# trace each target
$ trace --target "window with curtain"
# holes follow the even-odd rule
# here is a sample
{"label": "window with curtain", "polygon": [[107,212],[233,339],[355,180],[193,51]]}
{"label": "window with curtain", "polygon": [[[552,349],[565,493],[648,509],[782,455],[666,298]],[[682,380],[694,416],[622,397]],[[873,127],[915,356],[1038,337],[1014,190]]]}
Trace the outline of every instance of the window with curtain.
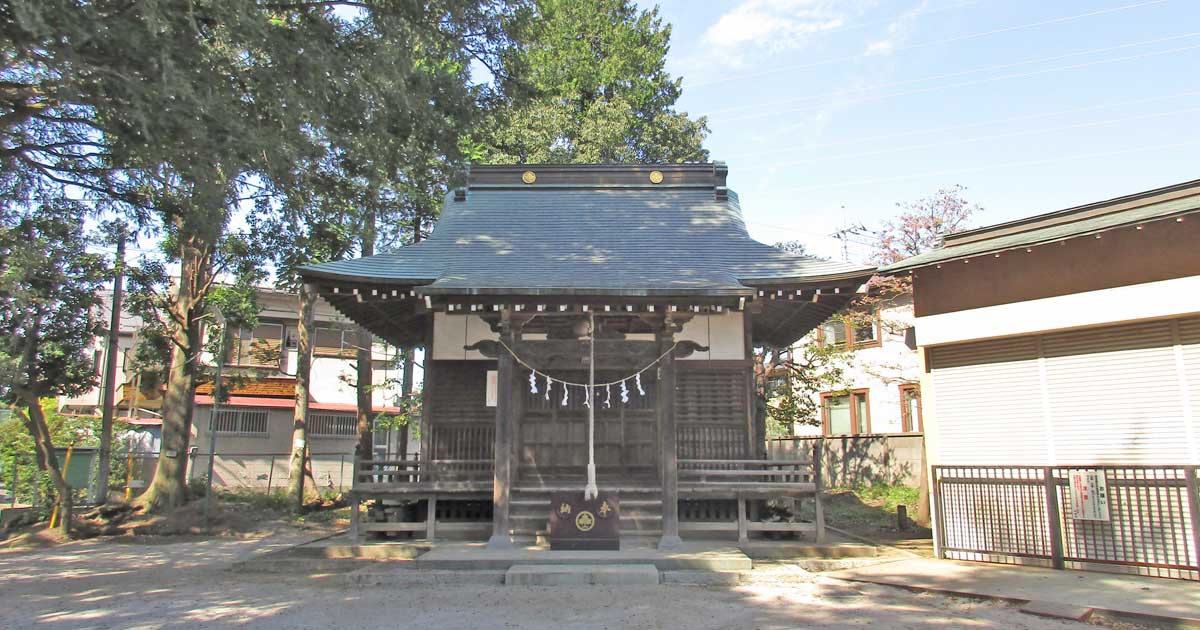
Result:
{"label": "window with curtain", "polygon": [[847,341],[847,329],[845,323],[839,319],[832,319],[820,325],[819,338],[821,345],[837,347],[841,347],[845,345]]}
{"label": "window with curtain", "polygon": [[922,428],[920,388],[918,384],[900,384],[902,432],[922,432]]}
{"label": "window with curtain", "polygon": [[881,322],[878,311],[874,311],[869,316],[864,313],[858,313],[850,317],[836,316],[825,322],[818,328],[817,338],[818,344],[823,346],[842,347],[849,345],[855,348],[870,347],[881,345]]}
{"label": "window with curtain", "polygon": [[824,435],[850,435],[870,432],[869,413],[869,390],[855,390],[846,394],[822,393],[822,410]]}
{"label": "window with curtain", "polygon": [[313,335],[313,351],[315,356],[324,357],[355,358],[356,354],[355,345],[356,341],[355,332],[332,328],[323,328],[317,327]]}
{"label": "window with curtain", "polygon": [[278,323],[259,323],[254,329],[240,329],[234,332],[227,365],[261,367],[279,367],[281,360],[281,354],[283,338],[283,325]]}
{"label": "window with curtain", "polygon": [[825,403],[827,434],[846,434],[853,433],[852,411],[849,396],[831,396],[826,398]]}

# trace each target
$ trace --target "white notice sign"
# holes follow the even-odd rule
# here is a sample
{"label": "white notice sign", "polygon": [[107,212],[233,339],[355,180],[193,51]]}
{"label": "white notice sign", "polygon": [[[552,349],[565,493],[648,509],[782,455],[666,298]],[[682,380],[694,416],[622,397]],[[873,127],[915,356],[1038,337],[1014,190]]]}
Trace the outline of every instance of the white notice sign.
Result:
{"label": "white notice sign", "polygon": [[1069,487],[1072,509],[1072,517],[1077,520],[1110,521],[1106,481],[1102,470],[1069,470]]}
{"label": "white notice sign", "polygon": [[497,406],[498,391],[498,372],[495,370],[488,370],[486,376],[486,393],[485,398],[486,402],[486,406],[491,407]]}

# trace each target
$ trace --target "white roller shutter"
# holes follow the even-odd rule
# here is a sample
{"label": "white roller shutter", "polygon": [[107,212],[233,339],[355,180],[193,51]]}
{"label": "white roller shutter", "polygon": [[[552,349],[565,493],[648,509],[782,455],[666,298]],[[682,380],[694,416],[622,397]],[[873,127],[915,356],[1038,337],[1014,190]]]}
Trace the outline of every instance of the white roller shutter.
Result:
{"label": "white roller shutter", "polygon": [[997,464],[1059,465],[1082,464],[1188,464],[1200,461],[1200,318],[1132,324],[930,348],[929,363],[939,464]]}
{"label": "white roller shutter", "polygon": [[1200,318],[1193,318],[1178,321],[1181,346],[1181,360],[1183,367],[1184,377],[1189,403],[1189,413],[1191,458],[1188,463],[1200,463]]}
{"label": "white roller shutter", "polygon": [[1100,464],[1111,463],[1176,464],[1190,459],[1183,416],[1183,404],[1170,321],[1138,324],[1044,335],[1043,341],[1050,415],[1056,458],[1060,464]]}
{"label": "white roller shutter", "polygon": [[990,464],[1046,464],[1048,459],[1046,432],[1040,392],[1036,339],[1028,337],[939,347],[930,349],[930,374],[934,392],[933,405],[938,428],[938,463],[947,465]]}

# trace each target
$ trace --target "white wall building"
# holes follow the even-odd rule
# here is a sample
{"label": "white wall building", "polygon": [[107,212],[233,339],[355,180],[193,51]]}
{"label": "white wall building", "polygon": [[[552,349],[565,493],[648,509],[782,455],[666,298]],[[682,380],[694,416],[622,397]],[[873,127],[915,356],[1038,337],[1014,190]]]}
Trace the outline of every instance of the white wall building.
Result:
{"label": "white wall building", "polygon": [[[278,485],[286,475],[287,457],[291,450],[297,356],[298,298],[293,293],[263,288],[257,297],[261,309],[255,329],[235,331],[224,374],[243,374],[245,382],[234,387],[215,420],[217,439],[214,481],[231,485]],[[309,448],[318,485],[349,486],[349,474],[356,441],[356,327],[322,299],[315,308],[314,354],[310,384]],[[155,434],[161,426],[162,387],[141,386],[134,370],[133,354],[142,321],[127,313],[122,316],[116,377],[116,415]],[[377,340],[373,345],[373,412],[394,412],[401,389],[401,371],[396,348]],[[194,476],[206,473],[213,399],[211,382],[197,387],[191,444]],[[417,440],[409,440],[403,431],[377,431],[375,438],[376,454],[387,457],[403,457],[418,448]],[[81,396],[61,399],[59,408],[68,413],[99,414],[101,409],[104,383]],[[106,337],[95,339],[95,359],[99,376],[103,382]],[[107,322],[111,312],[111,292],[104,295],[102,316]],[[206,352],[203,358],[211,365],[214,358]]]}
{"label": "white wall building", "polygon": [[821,406],[821,425],[797,423],[794,428],[795,436],[819,435],[836,436],[849,435],[912,434],[922,432],[920,401],[920,363],[915,346],[913,328],[914,319],[911,295],[902,295],[881,305],[872,323],[855,326],[836,317],[830,319],[799,343],[847,345],[853,350],[844,373],[845,389],[814,394],[812,399]]}

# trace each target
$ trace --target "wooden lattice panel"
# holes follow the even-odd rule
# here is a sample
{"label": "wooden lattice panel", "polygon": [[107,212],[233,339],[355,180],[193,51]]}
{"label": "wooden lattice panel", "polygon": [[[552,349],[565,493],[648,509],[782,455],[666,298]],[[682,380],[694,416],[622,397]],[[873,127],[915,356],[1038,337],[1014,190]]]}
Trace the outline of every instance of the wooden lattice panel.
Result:
{"label": "wooden lattice panel", "polygon": [[694,367],[681,365],[678,373],[675,404],[679,457],[685,459],[718,459],[743,458],[748,456],[747,424],[748,420],[749,368],[740,365],[728,366],[701,365]]}

